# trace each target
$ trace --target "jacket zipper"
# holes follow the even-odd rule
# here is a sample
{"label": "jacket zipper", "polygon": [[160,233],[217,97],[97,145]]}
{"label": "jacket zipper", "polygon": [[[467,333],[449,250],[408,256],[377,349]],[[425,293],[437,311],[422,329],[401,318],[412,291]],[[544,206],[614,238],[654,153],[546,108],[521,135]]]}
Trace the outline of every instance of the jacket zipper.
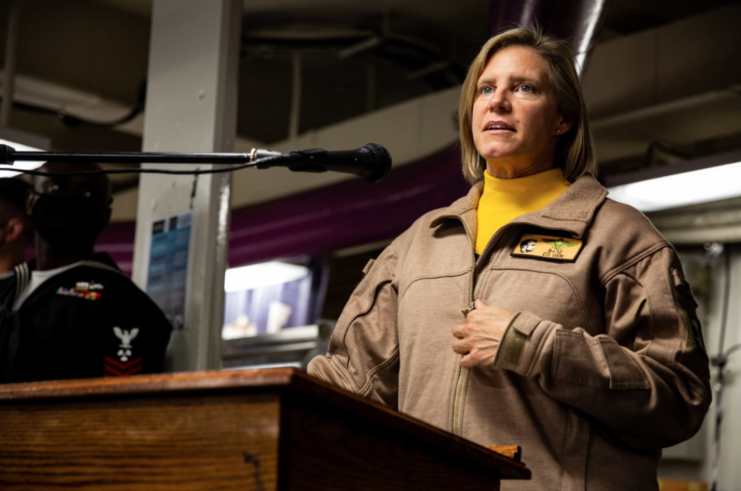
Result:
{"label": "jacket zipper", "polygon": [[[469,369],[460,367],[456,385],[454,400],[453,417],[452,433],[459,436],[461,435],[460,426],[460,415],[462,403],[463,389],[464,388],[468,377]],[[466,221],[460,217],[456,217],[462,222],[471,243],[472,261],[473,265],[471,269],[469,287],[469,307],[461,312],[466,316],[470,311],[474,309],[475,301],[475,278],[476,262],[475,245],[472,233]]]}
{"label": "jacket zipper", "polygon": [[[483,271],[477,287],[475,281],[475,272],[477,265],[473,235],[466,221],[460,217],[456,217],[461,221],[471,242],[472,260],[473,265],[471,270],[469,286],[469,304],[468,309],[461,311],[466,315],[475,308],[475,301],[479,296],[489,270],[488,267]],[[469,369],[461,367],[459,373],[456,385],[454,400],[452,433],[459,436],[461,435],[461,430],[460,426],[461,420],[460,416],[462,404],[463,390],[466,384],[469,373]],[[484,252],[488,249],[490,244],[494,241],[507,226],[507,224],[499,229],[491,239],[485,248]],[[492,253],[488,265],[493,264],[494,256]]]}
{"label": "jacket zipper", "polygon": [[[469,307],[461,312],[466,315],[475,308],[475,300],[479,297],[490,268],[494,261],[494,254],[491,255],[487,265],[477,285],[475,281],[475,273],[477,265],[475,250],[475,244],[472,232],[465,219],[454,215],[449,218],[456,218],[462,223],[465,229],[471,243],[472,259],[473,265],[471,270],[469,286]],[[463,390],[466,384],[469,373],[469,368],[460,367],[454,398],[452,433],[461,437],[461,413],[463,394]],[[492,242],[499,238],[503,230],[509,227],[512,224],[505,224],[494,234],[485,248],[484,253],[488,249]],[[528,225],[525,223],[521,222],[517,225]],[[573,231],[566,229],[564,230],[573,234]]]}
{"label": "jacket zipper", "polygon": [[[487,266],[484,270],[477,284],[475,282],[475,271],[477,266],[475,252],[475,245],[472,233],[466,221],[460,217],[456,217],[462,222],[471,242],[472,248],[472,252],[473,266],[471,271],[469,287],[469,307],[462,312],[466,315],[475,308],[475,301],[480,295],[491,265],[493,264],[495,255],[491,253]],[[466,384],[469,373],[469,369],[461,367],[458,376],[454,400],[453,421],[452,433],[461,437],[461,410],[462,406],[463,390]],[[484,250],[485,253],[493,241],[497,240],[504,229],[508,228],[510,224],[504,224],[492,237]]]}

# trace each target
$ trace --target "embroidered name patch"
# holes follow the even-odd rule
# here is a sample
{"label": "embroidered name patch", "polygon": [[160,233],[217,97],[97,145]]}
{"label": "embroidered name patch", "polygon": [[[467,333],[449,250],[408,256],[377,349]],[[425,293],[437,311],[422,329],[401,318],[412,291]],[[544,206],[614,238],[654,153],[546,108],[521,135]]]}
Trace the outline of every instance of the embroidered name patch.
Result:
{"label": "embroidered name patch", "polygon": [[576,258],[581,250],[583,245],[582,241],[574,239],[552,236],[548,236],[525,234],[520,239],[517,245],[511,254],[512,256],[527,257],[568,262],[573,262]]}

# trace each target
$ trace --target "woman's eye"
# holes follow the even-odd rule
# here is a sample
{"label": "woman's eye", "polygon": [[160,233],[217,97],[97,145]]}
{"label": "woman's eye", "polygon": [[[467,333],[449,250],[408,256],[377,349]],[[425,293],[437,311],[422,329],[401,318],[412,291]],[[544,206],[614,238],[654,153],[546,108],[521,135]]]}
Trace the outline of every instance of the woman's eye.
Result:
{"label": "woman's eye", "polygon": [[533,90],[532,86],[524,84],[519,87],[520,92],[529,93],[533,92]]}
{"label": "woman's eye", "polygon": [[480,89],[481,93],[485,95],[489,95],[493,93],[493,89],[494,88],[486,86],[488,87],[483,87]]}

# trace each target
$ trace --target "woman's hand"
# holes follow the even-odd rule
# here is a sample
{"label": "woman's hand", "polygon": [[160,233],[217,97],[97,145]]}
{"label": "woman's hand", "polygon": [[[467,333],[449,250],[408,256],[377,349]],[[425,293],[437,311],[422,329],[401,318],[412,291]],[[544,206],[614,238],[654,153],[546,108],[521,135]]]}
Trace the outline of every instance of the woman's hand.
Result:
{"label": "woman's hand", "polygon": [[495,358],[506,329],[514,315],[514,313],[502,307],[496,306],[492,307],[486,306],[481,300],[476,300],[475,309],[468,313],[465,324],[453,326],[453,334],[458,340],[453,343],[452,347],[454,352],[464,355],[460,361],[460,365],[465,368],[470,368],[481,365],[491,366]]}

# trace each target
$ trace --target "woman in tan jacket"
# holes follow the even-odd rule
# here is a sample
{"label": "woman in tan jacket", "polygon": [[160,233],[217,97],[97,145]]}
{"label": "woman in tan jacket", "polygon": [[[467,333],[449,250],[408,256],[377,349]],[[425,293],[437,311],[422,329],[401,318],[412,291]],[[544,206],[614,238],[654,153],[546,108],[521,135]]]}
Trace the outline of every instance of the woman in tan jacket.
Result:
{"label": "woman in tan jacket", "polygon": [[525,27],[504,32],[488,41],[472,64],[462,90],[459,114],[464,174],[473,185],[469,194],[447,208],[427,213],[397,239],[370,266],[339,319],[327,355],[313,359],[308,373],[483,445],[520,444],[533,476],[532,481],[503,483],[503,489],[534,490],[655,490],[660,449],[687,439],[699,429],[710,402],[708,362],[693,299],[674,249],[639,211],[606,198],[607,192],[593,177],[596,171],[587,114],[572,56],[566,44]]}

